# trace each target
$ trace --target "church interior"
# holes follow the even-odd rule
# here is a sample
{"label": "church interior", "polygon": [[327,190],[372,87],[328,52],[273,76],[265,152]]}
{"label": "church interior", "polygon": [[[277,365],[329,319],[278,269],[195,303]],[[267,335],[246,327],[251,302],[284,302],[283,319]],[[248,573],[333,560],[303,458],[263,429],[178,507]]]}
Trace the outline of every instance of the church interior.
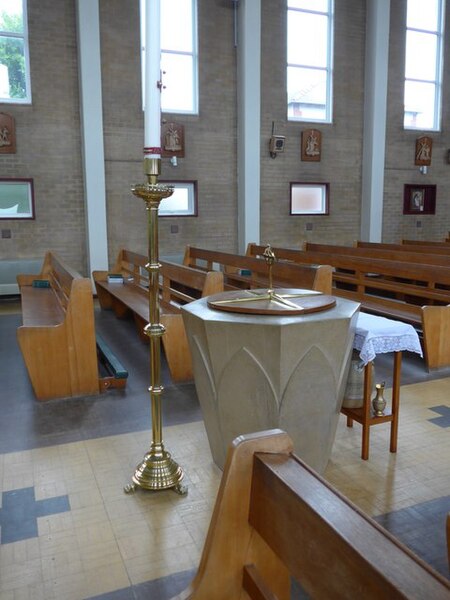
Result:
{"label": "church interior", "polygon": [[[435,126],[405,126],[405,95],[408,11],[418,0],[228,0],[13,0],[25,17],[29,60],[29,99],[20,102],[4,95],[0,70],[0,306],[0,600],[180,600],[197,572],[223,475],[223,459],[217,460],[216,440],[228,417],[236,435],[281,427],[299,415],[264,419],[252,405],[257,395],[309,396],[308,403],[322,403],[322,394],[342,399],[347,393],[364,314],[376,315],[373,322],[402,332],[402,346],[378,349],[358,367],[361,402],[355,412],[333,407],[332,416],[316,418],[331,431],[330,441],[322,441],[322,429],[312,432],[325,458],[310,460],[323,480],[437,573],[442,589],[450,595],[450,416],[450,197],[449,192],[450,96],[450,2],[431,1],[442,28]],[[175,11],[188,3],[196,31],[197,109],[158,112],[158,142],[152,143],[142,72],[141,11],[162,3],[170,8],[173,39],[184,31]],[[324,118],[301,118],[310,101],[287,104],[288,10],[328,17],[328,57],[333,82],[325,97],[331,112]],[[182,473],[182,494],[171,485],[155,490],[135,483],[137,465],[159,435]],[[259,260],[264,290],[280,292],[268,299],[295,311],[294,315],[240,307],[235,312],[215,309],[203,298],[221,292],[219,303],[250,295],[247,278],[256,274]],[[187,185],[193,194],[186,214],[152,211],[153,195],[138,191],[147,178],[147,186]],[[213,370],[235,343],[233,333],[218,333],[220,324],[236,321],[251,332],[213,384]],[[258,354],[258,322],[280,327],[282,343]],[[25,186],[29,213],[4,203],[10,183]],[[295,337],[293,323],[315,322],[320,339],[302,354],[313,333]],[[215,426],[204,399],[214,387],[224,396]],[[326,309],[303,315],[307,294],[328,299]],[[6,27],[9,0],[0,0],[0,68]],[[319,209],[304,207],[300,188],[322,195]],[[292,600],[314,597],[292,576],[289,595]],[[219,314],[204,342],[196,320]],[[372,398],[381,381],[387,404],[377,414]],[[325,579],[339,567],[339,556],[323,570]],[[302,288],[298,302],[290,288]],[[232,406],[243,413],[230,418]],[[323,55],[312,46],[311,58]],[[265,425],[250,430],[250,421]]]}

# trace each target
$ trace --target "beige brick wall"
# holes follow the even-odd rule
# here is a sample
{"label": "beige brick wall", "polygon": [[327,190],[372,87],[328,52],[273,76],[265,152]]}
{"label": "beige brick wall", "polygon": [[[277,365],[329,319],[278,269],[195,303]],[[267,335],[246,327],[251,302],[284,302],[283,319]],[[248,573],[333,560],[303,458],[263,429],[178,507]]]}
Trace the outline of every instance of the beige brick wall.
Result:
{"label": "beige brick wall", "polygon": [[0,229],[11,229],[11,239],[0,239],[0,258],[42,257],[47,249],[53,249],[78,270],[85,270],[86,262],[83,193],[81,166],[76,38],[74,1],[70,0],[55,2],[51,0],[30,0],[28,4],[31,81],[33,102],[32,106],[0,105],[0,111],[12,114],[16,121],[17,153],[13,155],[0,155],[0,172],[2,177],[30,177],[34,179],[36,219],[32,221],[4,220],[0,221]]}
{"label": "beige brick wall", "polygon": [[[261,156],[261,241],[297,247],[304,240],[350,243],[359,236],[360,224],[365,24],[365,2],[361,0],[336,0],[333,125],[286,122],[285,44],[285,0],[262,0],[262,79],[261,146],[255,149]],[[86,244],[81,157],[75,7],[75,0],[29,0],[29,21],[33,106],[0,105],[0,110],[15,115],[17,131],[17,155],[0,155],[0,177],[34,177],[37,220],[24,222],[1,220],[0,229],[11,229],[12,239],[0,239],[0,258],[41,256],[51,247],[77,269],[86,272]],[[174,167],[163,158],[162,179],[198,179],[198,218],[160,218],[160,254],[181,254],[188,243],[231,251],[237,251],[236,128],[236,51],[234,47],[232,2],[218,0],[199,0],[200,114],[196,116],[163,115],[185,125],[186,156]],[[146,213],[143,204],[130,193],[131,184],[144,182],[142,170],[143,116],[141,104],[138,12],[138,0],[100,0],[103,106],[109,254],[111,263],[121,245],[146,253],[147,247]],[[450,167],[445,160],[450,143],[449,123],[450,61],[444,70],[443,131],[433,135],[433,161],[428,175],[422,176],[414,165],[415,140],[422,133],[403,131],[403,92],[405,0],[392,1],[383,240],[396,241],[403,237],[441,239],[450,228],[450,204],[448,186]],[[289,217],[289,185],[290,181],[321,181],[330,183],[330,216]],[[436,183],[438,191],[436,216],[402,215],[404,183]],[[322,132],[322,160],[318,164],[300,161],[301,131],[314,126]],[[286,136],[286,152],[272,160],[267,150],[273,120],[276,132]],[[450,31],[450,10],[448,6],[446,30]],[[172,224],[178,226],[178,233],[170,233]],[[445,56],[450,55],[448,41]]]}
{"label": "beige brick wall", "polygon": [[[284,0],[274,0],[270,2],[263,2],[262,76],[261,179],[261,241],[275,244],[296,247],[304,241],[334,241],[338,243],[350,243],[359,236],[360,208],[363,105],[363,79],[365,16],[364,3],[353,0],[336,0],[334,76],[334,106],[333,123],[329,125],[286,121],[286,71],[284,67],[286,59],[286,21]],[[330,183],[330,216],[289,216],[289,183],[293,181]],[[322,132],[322,153],[320,162],[302,162],[300,157],[301,131],[313,127]],[[274,159],[269,157],[268,144],[273,120],[275,124],[275,131],[286,136],[285,152]],[[308,223],[312,224],[313,230],[305,230]]]}
{"label": "beige brick wall", "polygon": [[[450,90],[450,35],[450,3],[447,1],[446,22],[447,39],[444,54],[443,107],[442,132],[404,131],[403,126],[403,84],[405,55],[406,0],[391,1],[391,29],[389,54],[388,103],[386,149],[383,226],[383,242],[396,242],[403,238],[409,239],[440,240],[445,238],[450,228],[450,166],[447,162],[447,152],[450,147],[450,134],[449,130],[450,114],[449,108]],[[404,184],[437,184],[436,215],[403,215],[403,202]],[[427,134],[433,139],[432,162],[426,175],[419,173],[419,167],[414,165],[416,139]]]}
{"label": "beige brick wall", "polygon": [[[163,114],[165,118],[183,123],[185,127],[185,158],[178,158],[178,166],[173,168],[168,159],[163,159],[161,179],[198,181],[198,218],[159,218],[159,242],[160,254],[182,254],[186,245],[194,243],[208,247],[233,251],[237,246],[236,159],[236,59],[233,41],[233,15],[231,3],[200,0],[198,13],[199,31],[199,77],[200,115],[188,116]],[[145,181],[142,170],[143,120],[140,81],[140,65],[138,27],[138,2],[131,4],[122,0],[110,0],[101,3],[101,31],[107,195],[109,252],[111,261],[121,246],[147,252],[147,231],[145,205],[130,193],[130,185]],[[170,233],[172,224],[178,226],[178,233]]]}

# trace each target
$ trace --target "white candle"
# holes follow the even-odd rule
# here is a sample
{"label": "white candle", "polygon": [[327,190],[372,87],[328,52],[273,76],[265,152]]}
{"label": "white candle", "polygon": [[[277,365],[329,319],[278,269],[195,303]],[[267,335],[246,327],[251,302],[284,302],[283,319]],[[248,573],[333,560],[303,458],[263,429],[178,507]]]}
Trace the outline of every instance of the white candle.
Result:
{"label": "white candle", "polygon": [[161,154],[161,94],[159,84],[161,76],[160,57],[161,57],[160,36],[160,0],[145,0],[146,21],[145,32],[145,92],[144,115],[144,140],[145,144],[144,155],[154,158],[160,158]]}

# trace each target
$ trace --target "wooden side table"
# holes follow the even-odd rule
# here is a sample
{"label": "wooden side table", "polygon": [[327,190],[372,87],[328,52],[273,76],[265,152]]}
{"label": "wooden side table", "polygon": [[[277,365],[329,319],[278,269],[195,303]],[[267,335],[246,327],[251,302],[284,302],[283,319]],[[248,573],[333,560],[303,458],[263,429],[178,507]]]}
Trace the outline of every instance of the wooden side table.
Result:
{"label": "wooden side table", "polygon": [[360,408],[348,408],[342,407],[341,411],[347,418],[347,426],[352,428],[354,420],[362,425],[362,445],[361,458],[366,461],[369,456],[369,447],[370,427],[382,423],[391,422],[390,435],[390,452],[396,453],[397,449],[398,426],[400,391],[400,383],[402,352],[397,350],[394,354],[393,381],[391,408],[391,412],[381,416],[374,416],[372,413],[371,401],[372,385],[372,361],[366,364],[364,370],[364,379],[363,406]]}
{"label": "wooden side table", "polygon": [[[371,426],[387,422],[391,422],[390,437],[390,451],[394,453],[397,448],[402,351],[406,350],[423,355],[418,335],[412,325],[365,313],[359,313],[353,347],[360,352],[361,365],[364,364],[364,378],[362,406],[357,408],[353,407],[342,407],[341,411],[347,418],[347,426],[352,428],[354,420],[362,425],[362,445],[361,458],[366,461],[369,456],[369,439]],[[393,379],[391,407],[391,412],[380,416],[373,415],[371,403],[373,361],[376,354],[394,352]]]}

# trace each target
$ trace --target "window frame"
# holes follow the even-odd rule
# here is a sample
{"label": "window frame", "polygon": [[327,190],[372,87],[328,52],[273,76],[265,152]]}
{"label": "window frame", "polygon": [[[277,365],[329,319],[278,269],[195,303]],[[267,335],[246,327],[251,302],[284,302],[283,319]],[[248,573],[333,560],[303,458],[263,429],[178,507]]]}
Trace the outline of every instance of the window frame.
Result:
{"label": "window frame", "polygon": [[[34,183],[32,178],[0,178],[0,188],[4,187],[6,190],[10,186],[15,186],[22,196],[21,200],[26,204],[27,210],[12,212],[8,212],[8,208],[15,208],[13,207],[0,206],[0,219],[5,220],[35,220],[35,214]],[[2,204],[3,200],[0,193],[0,204]]]}
{"label": "window frame", "polygon": [[[406,20],[405,51],[405,66],[404,89],[404,111],[403,126],[405,130],[436,131],[441,131],[442,115],[442,84],[443,76],[444,54],[445,13],[445,0],[438,0],[438,30],[432,30],[424,29],[413,27],[409,27]],[[410,31],[432,36],[436,36],[436,59],[435,76],[434,80],[430,80],[411,78],[406,77],[406,63],[407,41],[408,31]],[[434,85],[433,125],[429,127],[406,125],[406,100],[405,98],[407,82],[425,83]]]}
{"label": "window frame", "polygon": [[22,4],[23,29],[23,33],[0,31],[0,36],[1,38],[5,37],[21,39],[23,40],[23,47],[25,67],[25,86],[26,94],[25,98],[8,98],[0,96],[0,104],[15,104],[28,105],[32,104],[31,82],[29,52],[28,25],[28,0],[21,0]]}
{"label": "window frame", "polygon": [[[306,215],[310,216],[329,215],[330,213],[329,209],[330,193],[330,184],[327,182],[303,182],[295,181],[290,183],[290,216],[302,216]],[[309,190],[312,188],[320,189],[322,197],[321,200],[321,206],[319,210],[305,209],[302,210],[298,209],[294,210],[294,192],[303,189]]]}
{"label": "window frame", "polygon": [[160,180],[160,183],[166,184],[180,189],[188,189],[188,207],[187,211],[165,211],[161,206],[165,200],[161,200],[158,216],[166,218],[179,217],[198,217],[198,184],[197,180]]}
{"label": "window frame", "polygon": [[[287,120],[294,122],[324,123],[331,124],[333,121],[333,70],[334,48],[334,0],[327,0],[328,7],[327,11],[298,8],[289,6],[289,0],[287,2],[286,23],[288,28],[289,16],[291,12],[325,15],[327,16],[327,40],[326,67],[317,67],[306,64],[288,63],[288,34],[286,37],[286,82],[287,106]],[[289,116],[289,101],[287,85],[288,71],[291,67],[303,68],[326,73],[326,93],[325,116],[323,119],[304,117]]]}
{"label": "window frame", "polygon": [[[164,54],[169,54],[183,56],[192,56],[193,79],[192,81],[193,99],[193,106],[192,110],[181,110],[163,106],[164,95],[162,90],[161,101],[161,112],[172,114],[199,115],[199,79],[198,40],[198,19],[197,15],[198,9],[198,0],[190,0],[192,12],[192,52],[173,50],[161,47],[161,60]],[[142,105],[144,109],[145,104],[145,100],[144,96],[145,92],[145,0],[140,0],[140,28],[141,50],[141,73]],[[162,77],[162,82],[164,86],[164,77]]]}

